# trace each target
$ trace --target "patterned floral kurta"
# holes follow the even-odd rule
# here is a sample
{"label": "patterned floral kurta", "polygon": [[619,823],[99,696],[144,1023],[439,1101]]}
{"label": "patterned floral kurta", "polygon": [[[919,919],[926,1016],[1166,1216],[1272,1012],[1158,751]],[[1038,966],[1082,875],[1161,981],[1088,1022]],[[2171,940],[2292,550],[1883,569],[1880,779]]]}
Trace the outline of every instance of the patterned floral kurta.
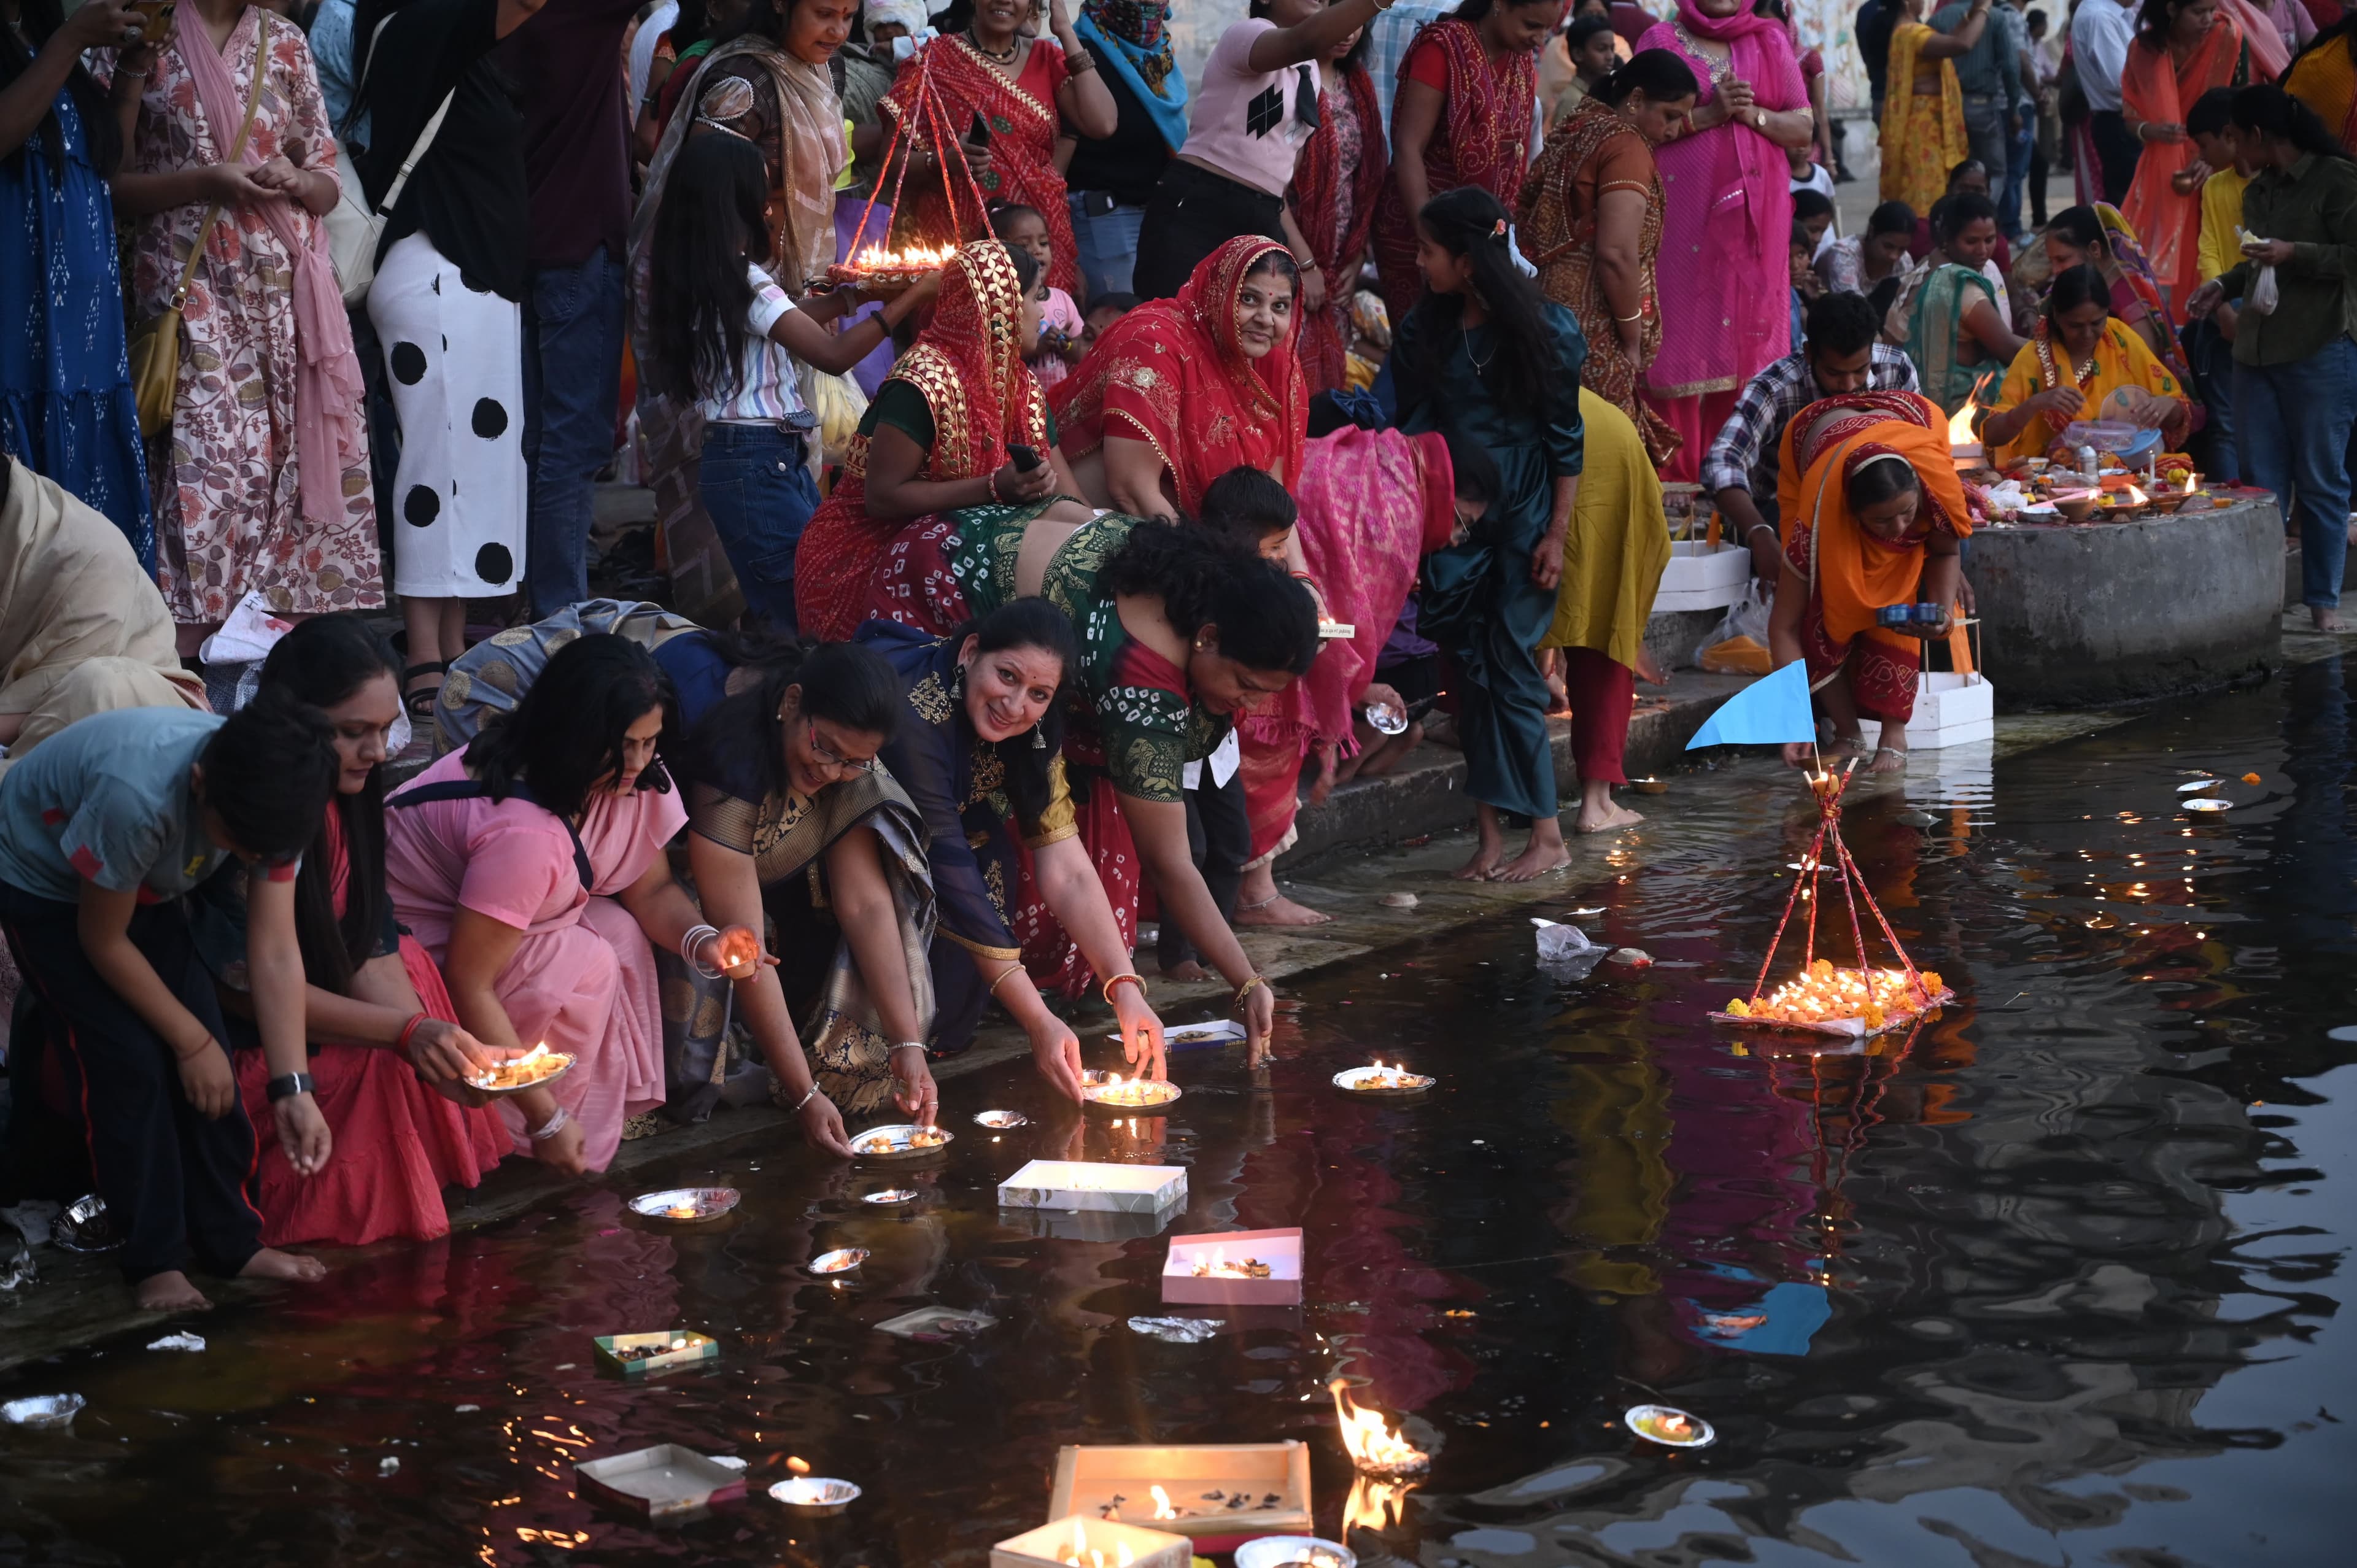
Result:
{"label": "patterned floral kurta", "polygon": [[[175,423],[150,448],[159,586],[182,624],[219,623],[249,590],[259,590],[280,613],[317,613],[382,606],[383,592],[366,448],[342,476],[343,516],[325,529],[303,519],[296,446],[296,338],[291,257],[258,212],[227,209],[214,226],[187,297]],[[299,166],[336,174],[336,157],[311,55],[299,30],[274,20],[263,94],[249,134],[250,147],[264,159],[282,155]],[[138,173],[166,173],[222,162],[238,128],[207,126],[185,60],[168,36],[145,85],[138,128],[126,166]],[[141,219],[135,236],[131,285],[133,318],[145,320],[163,312],[209,206],[194,202]],[[242,102],[253,77],[261,9],[246,9],[222,51]]]}

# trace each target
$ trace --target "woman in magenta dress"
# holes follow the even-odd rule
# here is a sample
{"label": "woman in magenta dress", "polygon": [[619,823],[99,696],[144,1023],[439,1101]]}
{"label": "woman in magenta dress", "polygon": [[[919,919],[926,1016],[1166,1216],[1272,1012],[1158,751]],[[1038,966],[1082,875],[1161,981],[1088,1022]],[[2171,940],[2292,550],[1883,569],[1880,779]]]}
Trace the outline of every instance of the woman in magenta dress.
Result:
{"label": "woman in magenta dress", "polygon": [[[671,950],[697,935],[684,955],[709,971],[720,934],[701,924],[695,906],[673,879],[662,849],[685,822],[685,811],[659,757],[662,739],[676,741],[679,708],[669,680],[643,647],[605,633],[578,638],[559,650],[511,713],[390,798],[386,869],[396,911],[441,965],[461,1024],[486,1046],[573,1054],[576,1065],[550,1085],[559,1104],[582,1124],[587,1168],[603,1171],[617,1151],[626,1121],[662,1103],[666,1076],[653,943]],[[520,1117],[509,1116],[525,1148]]]}
{"label": "woman in magenta dress", "polygon": [[1807,146],[1814,133],[1809,100],[1786,25],[1751,11],[1749,0],[1679,0],[1677,17],[1647,30],[1637,48],[1674,49],[1702,84],[1691,134],[1662,146],[1656,156],[1667,205],[1658,266],[1663,287],[1663,342],[1646,372],[1643,396],[1680,435],[1683,443],[1662,473],[1664,479],[1691,481],[1740,391],[1755,373],[1792,350],[1788,252],[1792,218],[1787,148]]}

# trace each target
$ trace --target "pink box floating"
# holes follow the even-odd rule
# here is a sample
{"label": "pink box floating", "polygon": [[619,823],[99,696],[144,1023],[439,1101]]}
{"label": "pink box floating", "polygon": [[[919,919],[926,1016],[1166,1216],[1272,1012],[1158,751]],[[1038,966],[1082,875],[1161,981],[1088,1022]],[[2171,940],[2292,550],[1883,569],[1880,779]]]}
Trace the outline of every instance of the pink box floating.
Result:
{"label": "pink box floating", "polygon": [[[1242,1305],[1298,1305],[1302,1299],[1302,1231],[1299,1227],[1237,1232],[1189,1235],[1170,1240],[1162,1276],[1162,1299],[1167,1303]],[[1237,1277],[1194,1273],[1197,1264],[1211,1264],[1216,1257],[1232,1264],[1250,1259],[1271,1266],[1266,1277]]]}

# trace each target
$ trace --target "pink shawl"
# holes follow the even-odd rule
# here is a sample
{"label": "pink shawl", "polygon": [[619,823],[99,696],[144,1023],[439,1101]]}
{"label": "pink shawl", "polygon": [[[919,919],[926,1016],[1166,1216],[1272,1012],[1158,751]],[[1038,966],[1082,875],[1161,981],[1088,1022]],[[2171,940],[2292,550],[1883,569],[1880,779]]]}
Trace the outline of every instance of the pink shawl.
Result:
{"label": "pink shawl", "polygon": [[[1792,219],[1789,165],[1782,149],[1749,125],[1726,124],[1666,144],[1656,154],[1667,201],[1659,264],[1663,297],[1663,346],[1646,372],[1647,388],[1659,398],[1675,398],[1736,389],[1790,349],[1789,239]],[[1774,112],[1809,107],[1806,89],[1786,26],[1745,8],[1729,17],[1707,17],[1692,0],[1680,0],[1678,19],[1647,30],[1637,48],[1672,48],[1691,65],[1701,86],[1700,103],[1715,100],[1710,61],[1684,48],[1679,32],[1729,44],[1731,74],[1751,84],[1758,106]]]}
{"label": "pink shawl", "polygon": [[[326,225],[291,199],[273,199],[255,209],[293,258],[293,302],[299,367],[296,392],[297,465],[302,514],[315,523],[340,522],[345,514],[343,474],[361,462],[361,423],[364,385],[332,263]],[[186,63],[215,147],[225,157],[245,116],[249,82],[235,79],[191,5],[174,10],[175,44]],[[264,163],[250,136],[240,156],[247,166]],[[265,12],[256,16],[258,50],[270,41],[260,30]],[[330,159],[322,171],[341,181]],[[261,72],[267,91],[269,65],[264,60]],[[224,216],[232,222],[240,216],[234,209]]]}

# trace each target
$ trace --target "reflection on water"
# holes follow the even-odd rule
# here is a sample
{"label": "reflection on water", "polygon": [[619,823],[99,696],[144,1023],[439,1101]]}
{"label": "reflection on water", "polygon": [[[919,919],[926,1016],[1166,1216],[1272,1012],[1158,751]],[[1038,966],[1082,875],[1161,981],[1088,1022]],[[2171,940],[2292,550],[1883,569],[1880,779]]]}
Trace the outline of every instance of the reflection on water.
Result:
{"label": "reflection on water", "polygon": [[[847,1170],[783,1148],[650,1173],[641,1185],[721,1179],[746,1193],[737,1214],[707,1228],[651,1226],[603,1191],[480,1234],[370,1258],[282,1308],[215,1314],[201,1357],[112,1348],[28,1370],[7,1392],[76,1388],[91,1402],[69,1439],[0,1433],[0,1563],[750,1563],[893,1568],[984,1563],[990,1542],[1041,1522],[1056,1447],[1068,1443],[1310,1440],[1321,1527],[1354,1522],[1363,1558],[1485,1565],[1717,1563],[2300,1564],[2341,1562],[2357,1356],[2333,1335],[2357,1126],[2357,1048],[2324,1038],[2352,1017],[2349,700],[2338,665],[2017,759],[1919,757],[1904,789],[1853,806],[1848,837],[1902,938],[1963,999],[1914,1032],[1842,1052],[1713,1028],[1702,1014],[1749,987],[1813,818],[1787,784],[1663,802],[1683,815],[1719,811],[1723,838],[1577,893],[1595,939],[1643,946],[1659,963],[1565,984],[1538,972],[1521,918],[1325,974],[1298,988],[1282,1058],[1257,1082],[1226,1052],[1174,1057],[1187,1099],[1169,1117],[1082,1122],[1015,1068],[951,1086],[952,1117],[985,1104],[1028,1112],[1031,1127],[967,1130],[939,1165]],[[995,1205],[992,1187],[1031,1156],[1187,1165],[1186,1230],[1304,1227],[1304,1307],[1179,1310],[1226,1323],[1199,1346],[1141,1337],[1125,1320],[1157,1310],[1162,1240],[1117,1226],[1067,1235]],[[572,1496],[575,1460],[668,1440],[750,1461],[751,1501],[682,1529],[635,1527]],[[1429,1480],[1405,1494],[1351,1485],[1324,1385],[1338,1370],[1438,1455]],[[723,1339],[717,1368],[632,1385],[594,1373],[592,1335],[685,1326]],[[842,1519],[791,1522],[761,1495],[793,1455],[866,1489]],[[1442,1078],[1426,1101],[1396,1107],[1342,1100],[1326,1080],[1374,1053]],[[1618,1413],[1656,1398],[1707,1415],[1719,1444],[1676,1456],[1632,1441]],[[995,1327],[905,1339],[873,1326],[925,1305],[986,1312]],[[2176,786],[2207,769],[2232,780],[2237,811],[2197,823],[2178,811]],[[814,1281],[801,1265],[840,1245],[872,1252],[854,1275]],[[920,1193],[898,1208],[858,1201],[886,1186]]]}

